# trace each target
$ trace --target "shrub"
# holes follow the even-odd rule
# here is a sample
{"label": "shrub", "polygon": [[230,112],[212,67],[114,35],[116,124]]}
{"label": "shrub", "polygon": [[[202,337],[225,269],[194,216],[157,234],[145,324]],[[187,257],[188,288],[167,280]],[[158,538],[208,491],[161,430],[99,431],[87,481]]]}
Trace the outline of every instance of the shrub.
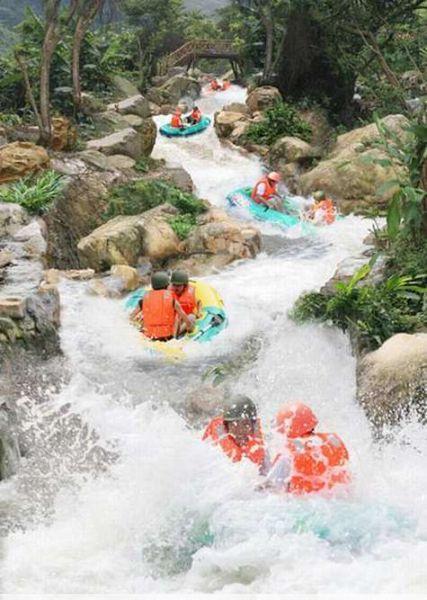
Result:
{"label": "shrub", "polygon": [[190,214],[184,214],[173,217],[168,221],[171,227],[178,237],[179,239],[183,240],[187,238],[196,225],[196,219],[194,215]]}
{"label": "shrub", "polygon": [[185,239],[189,234],[196,224],[196,216],[206,210],[204,203],[192,194],[184,192],[175,186],[159,180],[151,181],[139,180],[117,187],[110,195],[108,208],[104,216],[106,220],[119,215],[132,215],[139,214],[164,203],[168,203],[176,207],[180,214],[173,217],[169,220],[170,225],[180,239]]}
{"label": "shrub", "polygon": [[108,208],[105,214],[105,218],[109,219],[118,215],[132,215],[139,214],[167,202],[174,206],[183,214],[197,215],[205,210],[205,206],[202,201],[192,194],[184,192],[178,188],[163,181],[155,180],[148,181],[144,180],[138,180],[127,184],[119,186],[113,190],[110,196]]}
{"label": "shrub", "polygon": [[47,170],[37,177],[31,175],[7,186],[0,187],[0,201],[20,204],[24,208],[33,214],[40,214],[46,211],[62,190],[64,186],[65,181],[64,177],[51,170]]}
{"label": "shrub", "polygon": [[348,283],[337,282],[333,294],[325,294],[321,292],[310,292],[303,295],[298,299],[290,316],[298,323],[309,321],[331,322],[344,331],[351,330],[358,339],[360,347],[367,350],[373,350],[394,334],[402,332],[412,332],[426,324],[426,316],[422,298],[427,290],[420,285],[426,275],[417,277],[393,275],[379,285],[360,285],[360,281],[370,272],[370,266],[366,265],[357,271]]}
{"label": "shrub", "polygon": [[251,141],[260,144],[271,146],[276,140],[285,135],[292,136],[296,136],[306,141],[310,141],[312,132],[310,125],[301,118],[295,108],[291,105],[282,101],[278,101],[275,106],[269,109],[265,112],[263,121],[256,123],[251,123],[246,136]]}

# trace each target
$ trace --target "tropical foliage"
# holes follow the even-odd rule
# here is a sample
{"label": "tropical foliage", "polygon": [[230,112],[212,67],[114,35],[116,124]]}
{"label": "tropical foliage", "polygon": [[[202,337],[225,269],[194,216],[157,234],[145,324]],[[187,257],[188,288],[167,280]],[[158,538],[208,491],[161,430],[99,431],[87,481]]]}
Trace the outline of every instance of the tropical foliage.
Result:
{"label": "tropical foliage", "polygon": [[0,202],[6,202],[18,204],[33,214],[40,214],[46,211],[61,192],[65,183],[64,177],[53,171],[47,170],[37,176],[31,175],[12,184],[0,186]]}
{"label": "tropical foliage", "polygon": [[296,136],[306,141],[310,141],[312,131],[310,125],[300,117],[295,107],[285,102],[280,101],[273,107],[265,111],[263,120],[257,123],[251,123],[246,136],[252,141],[259,144],[271,145],[279,138],[283,136]]}

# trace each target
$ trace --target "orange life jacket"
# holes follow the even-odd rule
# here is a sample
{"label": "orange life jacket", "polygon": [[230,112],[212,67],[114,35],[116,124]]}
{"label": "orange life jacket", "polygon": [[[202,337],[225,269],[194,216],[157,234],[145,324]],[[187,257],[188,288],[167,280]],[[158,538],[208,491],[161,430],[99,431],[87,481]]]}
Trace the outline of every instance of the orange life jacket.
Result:
{"label": "orange life jacket", "polygon": [[334,223],[336,214],[335,207],[331,199],[328,198],[318,203],[314,206],[315,211],[321,210],[324,214],[324,221],[328,224]]}
{"label": "orange life jacket", "polygon": [[[184,290],[182,294],[178,296],[175,292],[174,296],[186,314],[194,314],[197,309],[197,305],[194,286],[190,285],[187,285]],[[172,286],[171,288],[172,292],[173,290]]]}
{"label": "orange life jacket", "polygon": [[[257,203],[260,203],[257,197],[260,196],[267,200],[273,196],[277,194],[277,184],[273,183],[273,184],[267,179],[269,178],[265,176],[260,180],[256,184],[251,194],[251,198]],[[265,184],[265,190],[263,194],[258,194],[258,188],[261,184]]]}
{"label": "orange life jacket", "polygon": [[210,84],[211,89],[215,91],[216,91],[222,88],[221,87],[217,80],[212,80]]}
{"label": "orange life jacket", "polygon": [[144,296],[142,305],[143,321],[143,333],[148,337],[152,339],[159,339],[172,337],[174,334],[174,330],[176,315],[174,294],[169,290],[151,290]]}
{"label": "orange life jacket", "polygon": [[[292,461],[291,478],[287,485],[287,492],[298,495],[315,492],[325,489],[332,489],[335,485],[349,483],[350,477],[346,467],[349,457],[347,449],[339,436],[333,433],[315,433],[298,438],[287,438],[287,449]],[[274,462],[274,465],[281,456],[279,453]]]}
{"label": "orange life jacket", "polygon": [[226,81],[224,82],[223,83],[222,88],[224,91],[228,89],[229,87],[230,89],[231,83],[230,81]]}
{"label": "orange life jacket", "polygon": [[171,120],[171,126],[177,128],[179,128],[183,126],[182,120],[180,116],[176,114],[173,114]]}
{"label": "orange life jacket", "polygon": [[211,440],[215,445],[219,445],[225,454],[234,462],[240,462],[244,456],[260,467],[262,467],[266,459],[266,454],[264,444],[264,440],[259,419],[257,419],[254,433],[250,437],[248,442],[243,446],[238,445],[234,437],[227,433],[222,417],[217,417],[210,422],[203,436],[203,440]]}
{"label": "orange life jacket", "polygon": [[199,123],[201,119],[202,115],[200,110],[193,110],[191,114],[191,118],[196,122],[194,123]]}

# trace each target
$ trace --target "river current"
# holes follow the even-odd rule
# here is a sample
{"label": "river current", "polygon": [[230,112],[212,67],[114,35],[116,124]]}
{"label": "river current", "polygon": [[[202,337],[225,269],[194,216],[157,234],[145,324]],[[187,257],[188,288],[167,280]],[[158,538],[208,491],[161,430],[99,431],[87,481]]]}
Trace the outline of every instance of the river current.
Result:
{"label": "river current", "polygon": [[[264,250],[255,260],[243,261],[207,278],[223,296],[231,325],[210,344],[192,350],[185,364],[171,365],[143,353],[137,332],[129,326],[122,302],[88,295],[86,282],[61,283],[63,359],[48,364],[49,377],[39,372],[41,404],[24,392],[20,402],[22,426],[30,445],[17,476],[0,485],[0,506],[3,518],[2,591],[10,593],[142,593],[153,592],[278,593],[367,592],[425,593],[427,586],[427,468],[427,439],[423,427],[410,421],[380,443],[374,439],[367,419],[355,399],[355,363],[348,339],[336,330],[316,325],[296,326],[286,314],[302,291],[320,288],[332,275],[338,262],[361,251],[371,223],[352,215],[308,237],[297,231],[287,234],[261,223]],[[256,401],[268,437],[274,412],[286,401],[301,400],[311,405],[319,418],[320,430],[338,432],[350,450],[353,484],[346,497],[298,499],[255,491],[259,479],[252,464],[231,464],[218,450],[202,443],[203,410],[211,400],[200,379],[212,365],[231,363],[247,347],[257,348],[251,360],[225,389],[250,395]],[[159,136],[153,155],[190,172],[200,196],[225,209],[225,195],[232,189],[254,182],[262,171],[259,159],[220,144],[212,127],[202,135],[176,142]],[[198,105],[209,115],[226,103],[244,101],[245,91],[234,86],[225,93],[203,95]]]}

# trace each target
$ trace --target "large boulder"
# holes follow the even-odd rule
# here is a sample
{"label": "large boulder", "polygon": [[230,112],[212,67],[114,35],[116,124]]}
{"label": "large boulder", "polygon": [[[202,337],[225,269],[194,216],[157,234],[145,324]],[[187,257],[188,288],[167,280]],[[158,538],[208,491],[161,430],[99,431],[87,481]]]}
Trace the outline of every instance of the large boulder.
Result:
{"label": "large boulder", "polygon": [[142,137],[135,129],[128,127],[100,139],[90,140],[87,144],[87,149],[99,151],[107,155],[113,155],[120,154],[125,155],[137,160],[143,155],[143,142]]}
{"label": "large boulder", "polygon": [[167,203],[138,215],[130,216],[119,216],[109,221],[96,229],[92,233],[80,240],[78,247],[80,261],[83,266],[92,268],[99,272],[118,264],[133,266],[138,265],[138,260],[144,257],[157,261],[161,261],[179,253],[180,241],[168,222],[170,218],[178,214],[178,210]]}
{"label": "large boulder", "polygon": [[49,156],[44,148],[36,145],[30,142],[14,142],[0,147],[0,184],[20,179],[28,174],[37,172],[49,168],[50,164]]}
{"label": "large boulder", "polygon": [[230,136],[233,132],[237,125],[243,122],[247,121],[247,117],[241,113],[234,112],[228,111],[222,111],[215,114],[214,124],[218,137],[222,138],[226,138]]}
{"label": "large boulder", "polygon": [[298,162],[303,163],[311,160],[315,157],[319,155],[319,152],[308,143],[297,137],[290,136],[286,136],[277,140],[272,147],[269,156],[271,164],[277,164],[280,162],[289,163]]}
{"label": "large boulder", "polygon": [[263,86],[257,88],[250,93],[246,99],[246,103],[252,114],[259,111],[263,111],[274,106],[276,102],[282,99],[282,96],[280,92],[276,87],[270,86]]}
{"label": "large boulder", "polygon": [[144,119],[142,125],[138,126],[137,130],[140,135],[141,139],[141,143],[142,155],[146,157],[150,156],[156,142],[157,134],[157,126],[152,118]]}
{"label": "large boulder", "polygon": [[97,129],[100,134],[104,135],[108,134],[124,129],[128,128],[130,125],[128,121],[125,117],[125,115],[121,115],[114,110],[108,110],[103,112],[97,113],[92,117]]}
{"label": "large boulder", "polygon": [[243,103],[234,102],[229,104],[222,107],[222,111],[228,112],[239,113],[240,113],[249,118],[251,114],[249,109],[247,105]]}
{"label": "large boulder", "polygon": [[[350,150],[357,152],[362,152],[371,146],[373,142],[378,141],[380,136],[376,122],[363,127],[355,129],[339,136],[331,152],[331,156],[337,156]],[[381,124],[395,134],[402,137],[405,136],[405,129],[409,124],[408,119],[403,115],[398,114],[386,116],[381,120]]]}
{"label": "large boulder", "polygon": [[170,79],[162,86],[158,89],[159,95],[158,97],[150,96],[150,100],[160,105],[165,102],[158,102],[157,99],[160,98],[166,99],[170,103],[177,104],[182,97],[189,97],[195,100],[200,96],[201,90],[201,85],[196,79],[183,75],[176,75]]}
{"label": "large boulder", "polygon": [[113,86],[120,96],[125,97],[130,97],[138,95],[139,91],[137,87],[134,83],[123,77],[119,75],[114,75],[111,79],[112,86]]}
{"label": "large boulder", "polygon": [[61,116],[63,117],[56,117],[52,118],[52,136],[51,145],[52,149],[58,151],[71,150],[75,146],[77,139],[77,131],[75,127],[68,118]]}
{"label": "large boulder", "polygon": [[198,226],[184,243],[185,252],[189,254],[200,254],[215,255],[225,265],[235,260],[253,258],[257,255],[261,246],[260,232],[251,225],[232,219],[224,210],[217,208],[212,208],[198,218]]}
{"label": "large boulder", "polygon": [[423,422],[427,422],[427,333],[405,334],[396,334],[389,339],[376,351],[368,354],[362,359],[358,367],[358,398],[367,413],[368,417],[375,426],[394,425],[411,413],[415,413]]}
{"label": "large boulder", "polygon": [[136,94],[119,102],[108,105],[107,109],[110,111],[115,111],[122,115],[126,115],[130,114],[137,115],[143,118],[151,117],[151,112],[149,102],[145,97],[140,94]]}
{"label": "large boulder", "polygon": [[[339,136],[337,141],[329,157],[321,162],[313,169],[301,176],[300,183],[300,191],[304,194],[309,194],[318,189],[322,189],[336,200],[341,211],[345,213],[354,212],[363,212],[372,207],[385,207],[395,191],[392,187],[380,194],[379,189],[382,184],[397,177],[394,169],[380,162],[386,158],[385,154],[381,149],[373,147],[373,143],[380,137],[375,123]],[[398,135],[405,136],[404,128],[408,121],[401,115],[392,115],[382,120],[384,124]]]}
{"label": "large boulder", "polygon": [[107,208],[109,193],[114,184],[120,180],[120,175],[116,172],[98,172],[89,171],[79,176],[70,178],[61,195],[44,217],[47,224],[48,240],[47,260],[48,266],[63,269],[72,269],[79,268],[80,264],[77,252],[77,244],[80,239],[88,234],[94,229],[103,223],[103,216]]}

